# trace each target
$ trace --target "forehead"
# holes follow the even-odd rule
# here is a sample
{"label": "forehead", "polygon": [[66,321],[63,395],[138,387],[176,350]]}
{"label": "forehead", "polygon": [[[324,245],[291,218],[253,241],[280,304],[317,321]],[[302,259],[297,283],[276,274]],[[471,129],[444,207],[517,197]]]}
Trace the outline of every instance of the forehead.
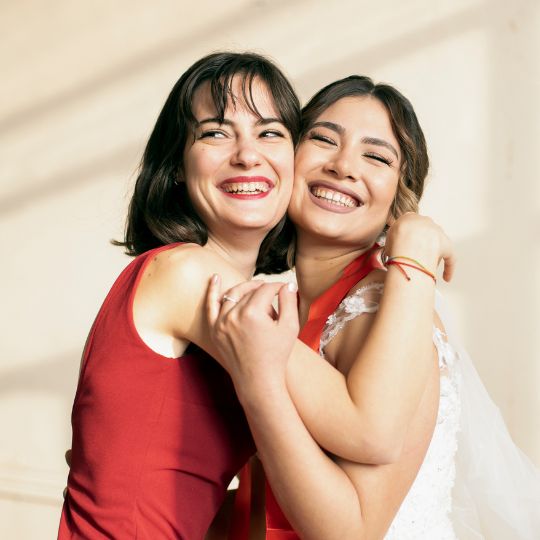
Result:
{"label": "forehead", "polygon": [[398,144],[394,132],[390,116],[384,104],[377,99],[371,96],[352,96],[340,99],[331,105],[320,114],[316,121],[326,121],[333,122],[342,126],[347,134],[352,134],[357,133],[363,136],[383,137],[393,143]]}
{"label": "forehead", "polygon": [[198,121],[204,116],[219,116],[220,110],[220,98],[225,104],[224,115],[229,115],[241,114],[259,117],[279,117],[275,103],[267,84],[257,78],[250,79],[241,75],[235,75],[228,86],[224,86],[220,96],[213,96],[210,82],[205,82],[195,91],[192,104],[192,113]]}

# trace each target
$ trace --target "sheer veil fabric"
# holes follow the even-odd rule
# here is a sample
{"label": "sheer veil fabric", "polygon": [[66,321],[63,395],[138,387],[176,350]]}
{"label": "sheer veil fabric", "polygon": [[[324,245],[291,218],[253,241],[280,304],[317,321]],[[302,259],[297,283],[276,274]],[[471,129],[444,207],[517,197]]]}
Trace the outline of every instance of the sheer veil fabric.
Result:
{"label": "sheer veil fabric", "polygon": [[438,291],[436,301],[436,309],[445,326],[449,341],[458,353],[457,368],[460,372],[460,389],[461,411],[456,460],[456,478],[453,490],[452,520],[456,535],[461,540],[537,540],[540,536],[540,472],[520,449],[513,442],[499,410],[489,396],[469,356],[457,340],[449,311],[442,295]]}

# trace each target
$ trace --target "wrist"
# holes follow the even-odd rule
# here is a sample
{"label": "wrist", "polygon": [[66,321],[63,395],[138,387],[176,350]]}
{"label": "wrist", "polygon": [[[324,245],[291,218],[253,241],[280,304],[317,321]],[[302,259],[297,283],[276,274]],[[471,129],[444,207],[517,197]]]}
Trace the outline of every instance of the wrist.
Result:
{"label": "wrist", "polygon": [[254,410],[260,410],[270,408],[278,401],[288,394],[285,376],[285,373],[257,374],[249,374],[249,376],[236,379],[234,382],[236,393],[241,404],[245,409]]}
{"label": "wrist", "polygon": [[386,257],[409,257],[417,260],[428,269],[435,271],[439,261],[441,249],[438,238],[431,234],[413,234],[409,231],[404,231],[403,233],[395,235],[392,239],[385,247],[384,253]]}

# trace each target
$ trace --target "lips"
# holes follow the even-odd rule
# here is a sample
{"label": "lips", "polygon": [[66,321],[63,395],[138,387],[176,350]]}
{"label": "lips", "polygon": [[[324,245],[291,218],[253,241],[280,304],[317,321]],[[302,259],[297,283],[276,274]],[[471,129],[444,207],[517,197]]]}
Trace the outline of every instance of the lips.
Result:
{"label": "lips", "polygon": [[347,211],[351,211],[358,207],[363,206],[363,201],[353,191],[341,186],[338,187],[329,183],[321,182],[313,182],[307,185],[311,196],[314,200],[324,204],[323,208],[334,209],[341,209]]}
{"label": "lips", "polygon": [[257,199],[267,196],[274,187],[274,182],[267,177],[259,176],[240,176],[228,178],[220,183],[218,187],[224,192],[224,194],[230,197],[242,199]]}

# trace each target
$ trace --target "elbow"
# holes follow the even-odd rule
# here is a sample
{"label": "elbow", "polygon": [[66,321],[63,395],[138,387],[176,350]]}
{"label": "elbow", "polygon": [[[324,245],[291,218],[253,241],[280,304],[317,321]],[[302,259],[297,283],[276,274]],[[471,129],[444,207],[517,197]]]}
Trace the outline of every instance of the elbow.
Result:
{"label": "elbow", "polygon": [[387,465],[395,463],[399,461],[401,457],[402,453],[402,446],[387,447],[382,448],[382,446],[373,456],[369,464],[376,465]]}
{"label": "elbow", "polygon": [[353,460],[361,463],[375,465],[386,465],[398,462],[401,458],[403,451],[405,437],[405,433],[401,430],[384,430],[378,429],[365,436],[364,434],[363,455],[359,455]]}

